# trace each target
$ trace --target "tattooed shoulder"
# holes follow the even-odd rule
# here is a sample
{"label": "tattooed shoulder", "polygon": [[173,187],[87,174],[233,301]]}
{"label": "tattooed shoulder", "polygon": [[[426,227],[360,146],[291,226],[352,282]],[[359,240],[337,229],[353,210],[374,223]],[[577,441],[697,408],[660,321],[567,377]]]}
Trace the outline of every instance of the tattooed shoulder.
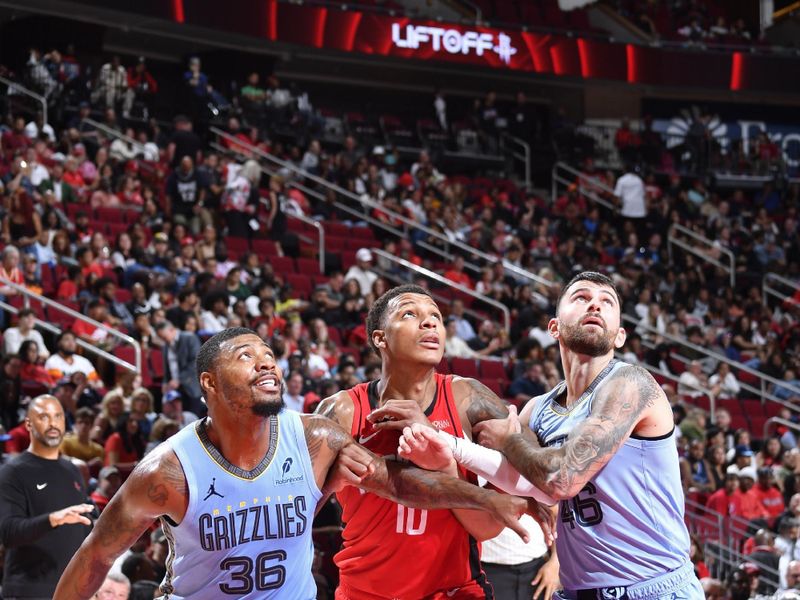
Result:
{"label": "tattooed shoulder", "polygon": [[324,449],[335,455],[346,445],[353,441],[350,435],[339,424],[332,420],[319,415],[303,415],[304,434],[308,449],[312,462]]}
{"label": "tattooed shoulder", "polygon": [[654,405],[659,398],[663,396],[663,392],[651,375],[647,370],[639,366],[630,365],[620,368],[608,378],[598,390],[594,406],[599,412],[610,406],[620,408],[629,412],[639,412]]}
{"label": "tattooed shoulder", "polygon": [[349,394],[345,391],[341,391],[322,400],[315,411],[315,414],[325,417],[339,424],[344,427],[350,427],[352,423],[353,413],[353,404]]}
{"label": "tattooed shoulder", "polygon": [[452,384],[458,405],[466,408],[465,412],[470,424],[474,425],[482,421],[507,417],[508,411],[503,402],[486,386],[477,380],[470,378],[456,378]]}

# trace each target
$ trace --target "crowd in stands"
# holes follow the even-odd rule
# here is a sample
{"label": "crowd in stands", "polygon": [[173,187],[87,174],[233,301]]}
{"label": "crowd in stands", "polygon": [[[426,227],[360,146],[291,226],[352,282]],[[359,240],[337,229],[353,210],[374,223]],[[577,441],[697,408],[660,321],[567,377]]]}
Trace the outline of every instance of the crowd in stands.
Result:
{"label": "crowd in stands", "polygon": [[[0,408],[5,454],[19,453],[28,446],[22,419],[27,401],[38,393],[53,392],[66,409],[70,431],[63,448],[96,480],[93,498],[101,507],[147,451],[205,412],[193,368],[200,341],[227,327],[248,325],[272,345],[285,376],[288,407],[311,412],[322,397],[380,375],[380,361],[366,345],[365,312],[395,280],[413,280],[448,295],[427,281],[383,262],[371,251],[378,247],[508,306],[513,318],[508,332],[489,309],[460,294],[444,304],[448,331],[446,370],[483,377],[498,394],[519,405],[556,384],[561,376],[557,343],[546,333],[560,284],[578,270],[609,272],[622,292],[628,334],[623,359],[660,369],[680,427],[685,489],[691,499],[761,526],[763,547],[776,531],[776,556],[787,558],[786,539],[797,536],[800,501],[794,478],[800,466],[796,436],[786,427],[761,444],[765,406],[741,386],[745,372],[696,351],[686,366],[672,355],[675,338],[685,340],[775,378],[768,392],[786,403],[779,415],[794,420],[800,382],[800,295],[781,303],[762,298],[761,279],[768,270],[798,280],[800,186],[765,186],[754,193],[710,188],[701,180],[644,175],[634,168],[622,173],[601,172],[587,160],[583,177],[552,202],[505,179],[446,173],[427,150],[406,164],[392,144],[369,144],[350,134],[339,147],[317,139],[320,115],[312,110],[306,95],[286,89],[272,76],[264,89],[255,73],[231,100],[216,91],[193,59],[184,80],[198,100],[188,115],[174,115],[169,128],[148,117],[148,97],[159,89],[141,60],[126,70],[118,58],[104,64],[93,87],[76,92],[74,111],[64,109],[70,97],[62,94],[52,123],[10,112],[0,126],[0,194],[2,198],[2,277],[133,337],[143,348],[143,371],[137,375],[81,348],[81,342],[133,361],[131,348],[114,335],[33,301],[29,310],[4,311]],[[666,230],[677,222],[713,240],[712,259],[729,249],[735,255],[736,286],[731,286],[727,273],[688,253],[667,254]],[[44,57],[31,55],[40,77],[66,90],[81,65],[53,51]],[[497,261],[471,271],[472,254],[465,250],[448,262],[430,248],[454,250],[454,242],[493,255],[553,283],[532,285]],[[164,538],[155,533],[143,541],[126,573],[133,581],[150,579]],[[292,214],[319,220],[330,229],[325,273],[320,273],[314,247]],[[336,193],[290,168],[297,167],[366,201],[355,217],[335,205]],[[201,111],[205,118],[222,109],[228,135],[219,151],[196,125]],[[637,142],[622,130],[617,143],[634,163],[647,163],[648,149],[659,141],[642,134]],[[614,213],[593,204],[577,189],[601,181],[616,192],[606,199],[620,206]],[[410,228],[408,237],[397,238],[368,223],[396,225],[398,214],[440,234]],[[252,148],[270,152],[290,165],[268,178],[260,168]],[[129,138],[113,138],[82,120],[91,113]],[[12,286],[0,287],[4,301],[21,310],[26,303]],[[497,123],[490,93],[476,114],[487,123]],[[706,412],[711,397],[726,404],[711,425]],[[61,326],[57,337],[34,326],[35,318]],[[286,126],[299,132],[293,141],[274,135]],[[320,194],[304,193],[293,186],[299,182]],[[491,146],[491,126],[480,129]],[[438,101],[436,118],[448,120]]]}
{"label": "crowd in stands", "polygon": [[743,18],[731,15],[732,10],[723,2],[712,2],[696,0],[655,0],[648,2],[635,2],[627,0],[616,0],[610,4],[653,39],[662,39],[697,44],[751,45],[759,41],[759,36]]}

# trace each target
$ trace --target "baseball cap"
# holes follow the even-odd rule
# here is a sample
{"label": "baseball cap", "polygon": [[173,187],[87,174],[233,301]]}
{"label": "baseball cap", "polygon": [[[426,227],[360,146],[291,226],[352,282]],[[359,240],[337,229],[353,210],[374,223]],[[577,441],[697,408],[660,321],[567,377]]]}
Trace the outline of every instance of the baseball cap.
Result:
{"label": "baseball cap", "polygon": [[98,480],[106,479],[111,476],[115,474],[119,475],[119,470],[116,466],[110,465],[111,466],[106,466],[102,468],[99,472],[98,476]]}
{"label": "baseball cap", "polygon": [[167,402],[171,402],[176,400],[181,399],[181,393],[176,390],[170,390],[163,396],[162,401],[166,403]]}
{"label": "baseball cap", "polygon": [[355,258],[359,261],[363,261],[367,262],[372,261],[373,257],[371,251],[367,248],[360,248],[356,253]]}
{"label": "baseball cap", "polygon": [[755,467],[749,466],[749,467],[745,467],[739,470],[738,474],[739,478],[749,478],[754,481],[757,479]]}
{"label": "baseball cap", "polygon": [[154,241],[157,242],[168,242],[169,239],[167,234],[163,232],[159,232],[154,235]]}
{"label": "baseball cap", "polygon": [[194,244],[194,242],[193,238],[189,236],[185,236],[180,242],[181,246],[186,246]]}
{"label": "baseball cap", "polygon": [[752,457],[754,454],[752,450],[748,446],[744,445],[737,445],[735,451],[735,458],[740,456],[745,457]]}

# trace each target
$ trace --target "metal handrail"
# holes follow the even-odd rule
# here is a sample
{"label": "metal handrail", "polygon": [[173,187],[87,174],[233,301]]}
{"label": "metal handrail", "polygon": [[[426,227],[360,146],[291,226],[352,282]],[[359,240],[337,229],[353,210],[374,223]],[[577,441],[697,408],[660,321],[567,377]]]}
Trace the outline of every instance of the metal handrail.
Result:
{"label": "metal handrail", "polygon": [[[295,218],[314,227],[318,233],[320,272],[324,274],[325,262],[325,234],[323,225],[319,222],[304,216],[288,213],[286,213],[287,218]],[[291,181],[286,184],[306,194],[321,200],[325,199],[323,195],[297,182]],[[340,209],[351,213],[358,217],[374,224],[383,224],[379,221],[373,219],[367,215],[363,215],[351,208],[336,202],[335,206]],[[275,176],[276,172],[259,163],[259,167],[262,173],[270,177]],[[224,147],[218,144],[212,142],[211,146],[219,151],[237,153],[234,149]],[[401,231],[390,228],[393,234],[402,237]]]}
{"label": "metal handrail", "polygon": [[531,166],[530,162],[531,158],[531,151],[530,144],[526,142],[522,139],[506,132],[502,132],[501,139],[508,139],[522,149],[522,155],[518,151],[510,150],[512,157],[522,162],[524,166],[524,177],[526,190],[530,190],[531,186]]}
{"label": "metal handrail", "polygon": [[[240,146],[245,148],[254,155],[266,160],[331,190],[364,206],[379,210],[409,228],[421,231],[440,240],[448,247],[452,246],[479,258],[491,264],[501,262],[506,271],[535,283],[553,287],[554,283],[520,267],[506,260],[488,254],[456,240],[451,240],[445,235],[399,213],[395,212],[368,198],[361,197],[342,187],[310,173],[292,164],[282,160],[215,127],[210,127],[209,131]],[[480,271],[479,267],[466,263],[472,270]]]}
{"label": "metal handrail", "polygon": [[[702,354],[719,362],[724,362],[740,371],[746,372],[759,378],[763,384],[765,381],[788,389],[800,395],[800,388],[790,385],[785,381],[777,379],[737,361],[732,360],[725,356],[693,343],[665,332],[660,332],[655,328],[650,325],[637,320],[629,315],[622,314],[623,321],[634,323],[645,330],[658,335],[663,338],[684,346]],[[762,390],[761,397],[767,399],[777,402],[785,406],[792,408],[790,404],[773,397]]]}
{"label": "metal handrail", "polygon": [[38,94],[18,83],[4,77],[0,76],[0,82],[5,83],[8,87],[8,93],[13,89],[16,93],[20,93],[28,96],[41,103],[42,107],[43,123],[48,124],[48,114],[47,101],[45,97]]}
{"label": "metal handrail", "polygon": [[375,255],[435,281],[464,293],[496,308],[502,312],[503,316],[505,332],[509,334],[511,321],[509,309],[504,304],[448,279],[426,268],[417,265],[379,249],[372,249],[371,252]]}
{"label": "metal handrail", "polygon": [[324,275],[325,267],[325,234],[323,225],[319,222],[309,218],[303,215],[299,215],[291,213],[285,213],[287,218],[293,218],[313,227],[316,229],[318,236],[318,243],[319,265],[320,273]]}
{"label": "metal handrail", "polygon": [[772,425],[780,425],[794,430],[800,433],[800,425],[792,421],[778,417],[771,417],[764,423],[763,432],[763,436],[765,440],[768,436],[768,431]]}
{"label": "metal handrail", "polygon": [[[711,240],[679,224],[675,223],[669,228],[667,239],[669,262],[673,262],[672,246],[675,245],[709,263],[728,272],[731,287],[735,287],[735,278],[736,274],[734,253],[730,250],[722,247],[715,247]],[[716,250],[728,257],[730,265],[728,266],[709,256],[707,254],[677,237],[674,233],[676,231]]]}
{"label": "metal handrail", "polygon": [[592,187],[601,190],[614,196],[614,190],[597,178],[582,172],[572,167],[566,163],[560,161],[555,163],[551,171],[551,203],[555,203],[557,199],[559,183],[567,187],[576,183],[576,181],[567,178],[559,174],[559,170],[565,171],[574,177],[577,177],[577,188],[578,192],[592,201],[612,211],[617,212],[617,206],[611,202],[600,196],[592,189],[584,186],[584,182],[589,181]]}
{"label": "metal handrail", "polygon": [[88,117],[82,120],[82,123],[87,123],[96,129],[105,133],[108,135],[122,140],[133,146],[138,152],[145,153],[145,146],[133,138],[116,129],[115,129]]}
{"label": "metal handrail", "polygon": [[769,281],[774,281],[788,287],[790,287],[797,291],[800,291],[800,283],[791,280],[774,273],[769,272],[764,275],[762,282],[762,301],[765,306],[767,303],[767,295],[771,295],[777,298],[782,302],[792,298],[792,296],[783,293],[769,284]]}
{"label": "metal handrail", "polygon": [[[110,335],[134,347],[135,365],[108,352],[90,344],[76,337],[78,345],[128,370],[141,374],[142,352],[140,343],[131,337],[123,333],[53,300],[32,291],[5,278],[0,277],[0,285],[9,287],[22,294],[25,307],[29,307],[31,299],[62,312],[78,320],[82,321],[105,331]],[[60,334],[62,330],[49,323],[35,319],[36,324],[53,333]],[[18,309],[4,302],[0,302],[1,307],[16,314]]]}

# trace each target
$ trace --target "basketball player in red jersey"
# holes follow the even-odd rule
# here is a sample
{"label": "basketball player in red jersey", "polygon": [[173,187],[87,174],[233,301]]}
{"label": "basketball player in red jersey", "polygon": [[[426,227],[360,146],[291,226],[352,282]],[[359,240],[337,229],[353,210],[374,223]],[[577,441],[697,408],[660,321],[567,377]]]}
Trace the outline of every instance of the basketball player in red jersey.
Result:
{"label": "basketball player in red jersey", "polygon": [[[473,379],[442,375],[434,372],[444,353],[445,329],[439,308],[428,292],[419,286],[404,285],[389,290],[375,302],[367,317],[367,333],[371,344],[382,358],[381,378],[338,393],[322,401],[317,412],[335,420],[351,433],[358,443],[380,456],[395,456],[402,427],[415,422],[423,423],[458,436],[471,434],[472,424],[509,413],[500,400],[487,388]],[[337,494],[343,509],[343,548],[334,559],[340,571],[340,585],[336,592],[336,600],[483,600],[495,598],[480,567],[478,542],[496,536],[504,526],[486,513],[469,510],[422,510],[412,509],[353,487],[346,487]],[[453,470],[452,475],[467,479],[467,473]]]}

